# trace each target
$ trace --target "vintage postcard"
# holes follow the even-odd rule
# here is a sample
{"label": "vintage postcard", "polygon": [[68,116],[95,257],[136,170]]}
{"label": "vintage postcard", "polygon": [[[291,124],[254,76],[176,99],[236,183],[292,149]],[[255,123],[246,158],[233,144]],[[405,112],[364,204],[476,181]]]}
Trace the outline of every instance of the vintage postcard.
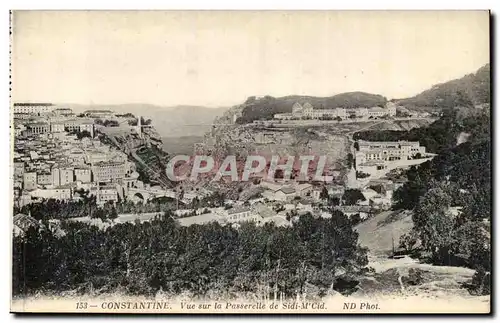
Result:
{"label": "vintage postcard", "polygon": [[486,11],[12,11],[11,16],[11,80],[12,288],[11,311],[17,313],[197,313],[307,314],[490,313],[492,180],[491,173],[490,13]]}

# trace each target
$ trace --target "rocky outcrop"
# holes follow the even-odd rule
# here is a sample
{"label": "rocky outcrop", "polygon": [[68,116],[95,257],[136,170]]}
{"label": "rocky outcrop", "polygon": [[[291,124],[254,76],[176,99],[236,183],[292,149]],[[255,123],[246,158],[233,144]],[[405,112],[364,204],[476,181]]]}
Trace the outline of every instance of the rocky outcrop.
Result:
{"label": "rocky outcrop", "polygon": [[146,183],[154,185],[160,185],[163,187],[172,187],[173,185],[167,176],[165,171],[169,158],[169,154],[162,149],[162,141],[160,136],[154,127],[150,126],[143,127],[140,135],[133,127],[127,126],[121,126],[119,127],[99,128],[99,135],[102,141],[116,147],[127,154],[130,160],[135,162],[137,171],[140,175],[139,179]]}

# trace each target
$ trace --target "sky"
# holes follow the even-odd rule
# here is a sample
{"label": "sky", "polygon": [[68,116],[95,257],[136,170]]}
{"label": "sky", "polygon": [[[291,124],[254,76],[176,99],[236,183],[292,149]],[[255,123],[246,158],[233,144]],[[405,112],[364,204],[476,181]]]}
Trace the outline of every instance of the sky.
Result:
{"label": "sky", "polygon": [[489,13],[485,11],[422,11],[407,12],[387,11],[269,11],[265,12],[181,11],[174,12],[150,11],[16,11],[12,18],[12,101],[17,102],[40,102],[94,104],[148,103],[166,106],[181,105],[196,105],[218,107],[242,103],[249,96],[269,95],[274,96],[296,95],[329,96],[344,92],[361,91],[384,95],[389,99],[412,96],[434,85],[474,72],[489,61]]}

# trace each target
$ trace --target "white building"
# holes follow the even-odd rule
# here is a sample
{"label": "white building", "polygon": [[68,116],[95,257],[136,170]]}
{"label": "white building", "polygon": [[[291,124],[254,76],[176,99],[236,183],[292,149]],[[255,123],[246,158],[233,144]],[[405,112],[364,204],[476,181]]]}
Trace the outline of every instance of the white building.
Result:
{"label": "white building", "polygon": [[118,202],[118,193],[116,187],[112,186],[102,186],[97,189],[96,196],[96,200],[97,204],[104,204],[107,202],[111,202],[115,203]]}
{"label": "white building", "polygon": [[75,119],[71,119],[53,122],[50,124],[51,132],[62,132],[67,131],[71,132],[72,131],[81,132],[86,131],[90,133],[91,137],[94,137],[94,120],[88,119],[77,118]]}
{"label": "white building", "polygon": [[73,168],[65,167],[60,167],[56,166],[51,169],[52,179],[52,184],[55,186],[61,186],[69,184],[74,182],[74,170]]}
{"label": "white building", "polygon": [[275,192],[274,193],[274,200],[277,200],[287,202],[292,201],[297,195],[296,196],[296,191],[294,188],[290,187],[282,187],[282,188]]}
{"label": "white building", "polygon": [[127,172],[128,168],[126,163],[114,162],[98,162],[92,166],[92,170],[93,178],[95,182],[106,182],[110,181],[124,178]]}
{"label": "white building", "polygon": [[292,106],[292,114],[288,113],[276,114],[274,116],[275,119],[280,119],[285,120],[306,118],[309,119],[316,119],[327,118],[334,119],[338,117],[342,119],[347,119],[347,113],[346,109],[342,108],[326,109],[315,109],[308,101],[303,105],[297,102]]}
{"label": "white building", "polygon": [[304,184],[299,184],[295,187],[297,194],[297,196],[306,197],[311,196],[313,190],[313,186],[312,185],[307,183],[302,183]]}
{"label": "white building", "polygon": [[92,176],[91,169],[89,168],[77,168],[74,170],[75,176],[75,180],[84,183],[88,183],[92,181]]}
{"label": "white building", "polygon": [[37,135],[46,133],[50,132],[50,124],[45,122],[36,122],[28,123],[24,126],[26,126],[26,132],[31,135]]}
{"label": "white building", "polygon": [[37,198],[50,199],[54,199],[63,201],[72,199],[71,198],[71,189],[69,188],[48,188],[44,189],[38,189],[34,190],[29,193],[32,197]]}
{"label": "white building", "polygon": [[54,109],[54,105],[50,103],[14,103],[13,110],[14,110],[14,114],[32,114],[36,115],[40,114],[49,113]]}
{"label": "white building", "polygon": [[344,108],[322,109],[315,109],[308,101],[303,105],[297,102],[292,107],[292,113],[287,113],[275,114],[273,118],[284,120],[308,118],[306,119],[334,119],[339,118],[343,120],[348,118],[350,114],[358,118],[376,118],[386,116],[396,116],[396,107],[394,103],[388,102],[385,108],[379,107],[378,106],[369,108],[363,107],[348,110]]}
{"label": "white building", "polygon": [[426,154],[426,150],[424,146],[420,146],[419,142],[400,141],[396,142],[374,142],[358,140],[359,149],[356,153],[356,164],[362,164],[371,161],[383,161],[404,160],[413,159],[418,153],[422,156]]}
{"label": "white building", "polygon": [[24,172],[23,175],[23,188],[26,190],[31,190],[37,188],[37,173],[35,172]]}
{"label": "white building", "polygon": [[42,174],[37,174],[37,183],[43,186],[50,185],[54,184],[52,182],[53,179],[52,174],[48,173],[40,173]]}
{"label": "white building", "polygon": [[83,113],[83,114],[89,117],[94,118],[111,119],[114,119],[115,117],[115,113],[111,110],[88,110],[84,112]]}

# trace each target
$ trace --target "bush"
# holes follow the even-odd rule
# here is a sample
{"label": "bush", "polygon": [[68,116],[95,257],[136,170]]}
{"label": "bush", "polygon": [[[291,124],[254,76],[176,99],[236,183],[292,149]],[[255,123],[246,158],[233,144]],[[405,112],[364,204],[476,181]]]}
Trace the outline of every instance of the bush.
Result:
{"label": "bush", "polygon": [[423,272],[421,269],[417,268],[411,268],[410,267],[408,276],[406,276],[404,277],[404,281],[408,284],[414,286],[422,284],[423,280],[422,274]]}
{"label": "bush", "polygon": [[359,171],[356,172],[356,177],[360,179],[366,178],[371,176],[372,175]]}

